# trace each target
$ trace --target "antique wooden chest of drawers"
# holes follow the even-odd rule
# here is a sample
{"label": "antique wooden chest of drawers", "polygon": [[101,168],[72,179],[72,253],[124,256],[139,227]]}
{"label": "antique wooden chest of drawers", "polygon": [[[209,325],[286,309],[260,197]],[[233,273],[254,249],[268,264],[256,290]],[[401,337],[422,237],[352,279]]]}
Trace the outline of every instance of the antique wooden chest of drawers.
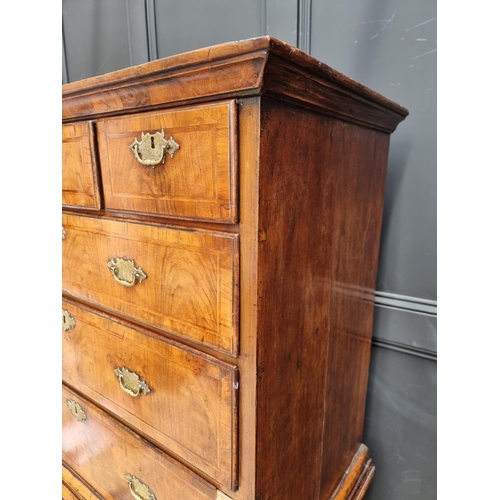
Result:
{"label": "antique wooden chest of drawers", "polygon": [[385,179],[390,134],[407,114],[407,110],[278,40],[266,37],[203,49],[63,86],[63,391],[63,498],[165,500],[181,499],[288,500],[362,499],[375,470],[362,439]]}

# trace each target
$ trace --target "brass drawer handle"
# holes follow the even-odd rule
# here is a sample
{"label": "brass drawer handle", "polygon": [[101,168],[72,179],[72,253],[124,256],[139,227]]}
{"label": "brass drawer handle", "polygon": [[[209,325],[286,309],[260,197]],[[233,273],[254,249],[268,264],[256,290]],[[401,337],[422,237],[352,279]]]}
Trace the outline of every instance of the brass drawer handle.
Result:
{"label": "brass drawer handle", "polygon": [[165,162],[165,154],[167,151],[171,158],[180,147],[175,141],[172,136],[167,140],[165,140],[165,135],[163,130],[153,134],[141,132],[141,141],[138,141],[136,137],[129,147],[134,153],[136,159],[143,165],[148,166],[153,168],[157,165]]}
{"label": "brass drawer handle", "polygon": [[67,310],[62,309],[62,327],[64,331],[68,331],[75,327],[76,323],[74,319],[71,315]]}
{"label": "brass drawer handle", "polygon": [[83,421],[87,419],[86,413],[83,409],[78,403],[73,400],[68,399],[67,402],[66,400],[67,405],[75,418],[79,421]]}
{"label": "brass drawer handle", "polygon": [[121,388],[129,395],[133,397],[138,397],[141,391],[145,395],[151,392],[151,391],[145,381],[141,379],[138,375],[133,372],[129,371],[126,367],[117,367],[114,371],[119,381]]}
{"label": "brass drawer handle", "polygon": [[115,280],[120,284],[126,287],[132,287],[137,282],[141,283],[147,276],[140,267],[135,267],[135,262],[132,260],[128,260],[118,257],[111,260],[107,263],[108,268],[110,269]]}
{"label": "brass drawer handle", "polygon": [[62,240],[64,240],[66,236],[66,231],[63,225],[62,230]]}
{"label": "brass drawer handle", "polygon": [[127,481],[131,492],[134,499],[139,500],[156,500],[155,496],[150,490],[148,486],[146,485],[136,477],[132,475],[127,473],[125,477]]}

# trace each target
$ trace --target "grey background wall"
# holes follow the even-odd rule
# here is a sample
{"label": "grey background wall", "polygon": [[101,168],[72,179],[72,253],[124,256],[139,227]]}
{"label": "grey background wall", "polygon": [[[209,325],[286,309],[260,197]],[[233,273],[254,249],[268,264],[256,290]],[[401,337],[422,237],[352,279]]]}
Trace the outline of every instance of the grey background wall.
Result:
{"label": "grey background wall", "polygon": [[364,440],[370,449],[378,470],[366,500],[402,500],[418,498],[429,500],[436,498],[436,367],[437,363],[436,216],[436,94],[437,0],[177,0],[63,0],[63,41],[62,70],[63,84],[174,54],[214,44],[269,34],[298,47],[331,66],[408,108],[411,114],[398,128],[391,138],[381,254],[376,297],[376,313]]}

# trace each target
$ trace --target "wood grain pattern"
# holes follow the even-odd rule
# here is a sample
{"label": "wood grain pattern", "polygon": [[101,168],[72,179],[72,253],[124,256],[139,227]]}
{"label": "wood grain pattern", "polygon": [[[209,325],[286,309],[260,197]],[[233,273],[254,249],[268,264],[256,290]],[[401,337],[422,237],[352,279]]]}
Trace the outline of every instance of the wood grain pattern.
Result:
{"label": "wood grain pattern", "polygon": [[[125,485],[113,475],[123,459],[156,452],[177,479],[178,465],[152,445],[167,450],[182,462],[183,477],[195,490],[182,490],[176,478],[174,498],[252,500],[361,500],[376,470],[362,441],[385,178],[390,134],[409,111],[290,46],[267,36],[203,49],[63,86],[63,123],[98,119],[106,208],[97,212],[64,210],[63,223],[67,231],[63,246],[63,286],[66,303],[81,325],[64,334],[64,379],[81,395],[85,394],[123,423],[119,424],[86,400],[97,427],[71,426],[65,455],[91,485],[111,485],[103,497],[119,498]],[[178,129],[187,158],[175,155],[185,172],[166,161],[165,171],[152,172],[132,164],[128,144],[142,132],[162,127]],[[154,391],[133,401],[119,391],[114,376],[101,375],[100,368],[112,369],[116,359],[146,380]],[[134,260],[148,276],[142,283],[126,289],[114,281],[106,263],[116,257]],[[200,131],[208,122],[216,139],[211,140]],[[171,495],[166,483],[157,487],[163,500]],[[199,136],[199,149],[185,147],[186,141]],[[163,475],[155,464],[153,478]],[[183,418],[173,421],[174,410]],[[115,450],[103,449],[111,441]],[[176,393],[171,408],[167,401]]]}
{"label": "wood grain pattern", "polygon": [[[139,110],[143,111],[231,97],[271,94],[275,97],[284,98],[296,105],[303,106],[376,129],[391,132],[408,113],[406,109],[315,59],[292,46],[268,36],[218,45],[163,59],[63,86],[63,120],[86,116],[101,116]],[[283,64],[283,60],[289,61],[291,65]],[[104,91],[107,100],[101,99]]]}
{"label": "wood grain pattern", "polygon": [[[373,304],[388,142],[385,134],[284,105],[272,100],[263,100],[259,206],[259,228],[262,235],[259,247],[259,320],[257,348],[257,497],[286,500],[290,498],[327,499],[331,494],[361,443],[372,328]],[[306,146],[294,148],[298,136]]]}
{"label": "wood grain pattern", "polygon": [[62,500],[82,500],[81,496],[77,496],[72,492],[74,491],[70,490],[63,482],[62,487]]}
{"label": "wood grain pattern", "polygon": [[364,496],[370,483],[372,481],[375,469],[369,456],[368,448],[364,445],[361,445],[357,451],[339,483],[329,500],[361,500]]}
{"label": "wood grain pattern", "polygon": [[98,174],[95,156],[93,129],[91,122],[84,122],[65,125],[62,128],[62,202],[63,206],[76,208],[80,207],[90,209],[101,209],[100,193],[98,185]]}
{"label": "wood grain pattern", "polygon": [[[152,334],[146,330],[139,331],[82,308],[71,302],[63,301],[63,308],[69,311],[77,323],[74,328],[63,333],[62,347],[63,357],[63,381],[82,392],[135,428],[150,437],[160,446],[180,457],[225,486],[233,489],[236,483],[237,431],[237,368]],[[123,391],[113,369],[124,366],[140,376],[151,390],[150,394],[131,397]]]}
{"label": "wood grain pattern", "polygon": [[236,493],[226,492],[230,497],[239,500],[255,499],[256,441],[256,371],[257,315],[258,285],[257,279],[258,265],[258,208],[260,144],[259,140],[261,121],[259,97],[240,100],[238,112],[239,125],[240,183],[240,221],[238,226],[240,239],[240,349],[237,360],[240,379],[239,438],[239,484]]}
{"label": "wood grain pattern", "polygon": [[261,158],[259,184],[259,230],[261,234],[258,251],[258,281],[259,285],[257,359],[257,449],[256,498],[282,500],[293,498],[319,499],[322,432],[327,349],[330,333],[329,316],[331,277],[334,255],[331,243],[333,207],[332,186],[336,160],[333,154],[332,120],[326,116],[314,114],[267,99],[262,99]]}
{"label": "wood grain pattern", "polygon": [[[83,397],[63,386],[62,395],[62,432],[63,460],[106,500],[130,500],[131,494],[124,475],[131,474],[139,478],[160,500],[172,500],[180,498],[188,498],[192,500],[215,500],[217,492],[215,488],[144,440],[125,426],[119,423]],[[72,399],[78,402],[85,410],[88,418],[84,421],[76,421],[66,404],[67,399]]]}
{"label": "wood grain pattern", "polygon": [[[333,247],[336,253],[329,315],[333,334],[330,338],[327,361],[329,368],[325,396],[325,412],[322,465],[322,498],[332,491],[340,479],[341,471],[346,469],[362,441],[373,327],[374,299],[378,263],[389,140],[390,136],[343,123],[337,129],[338,150],[345,160],[337,167],[332,194],[338,208],[332,213],[333,233]],[[338,427],[340,422],[342,431]]]}
{"label": "wood grain pattern", "polygon": [[73,500],[75,498],[78,500],[103,500],[101,496],[99,495],[91,488],[79,477],[74,472],[69,469],[67,465],[63,463],[62,468],[63,494],[63,499]]}
{"label": "wood grain pattern", "polygon": [[[135,212],[200,220],[235,222],[237,217],[236,180],[236,111],[234,101],[159,113],[149,113],[97,121],[97,127],[104,197],[107,209],[125,212]],[[140,164],[129,147],[136,137],[140,142],[142,132],[151,134],[164,130],[166,140],[171,136],[181,146],[171,159],[167,153],[165,163],[152,168]]]}
{"label": "wood grain pattern", "polygon": [[[74,296],[118,312],[126,316],[232,354],[237,353],[238,337],[238,236],[229,234],[179,229],[118,221],[103,218],[72,215],[63,213],[63,225],[67,232],[63,245],[63,290]],[[132,260],[148,275],[144,281],[132,287],[125,287],[116,282],[107,266],[107,262],[118,257]]]}

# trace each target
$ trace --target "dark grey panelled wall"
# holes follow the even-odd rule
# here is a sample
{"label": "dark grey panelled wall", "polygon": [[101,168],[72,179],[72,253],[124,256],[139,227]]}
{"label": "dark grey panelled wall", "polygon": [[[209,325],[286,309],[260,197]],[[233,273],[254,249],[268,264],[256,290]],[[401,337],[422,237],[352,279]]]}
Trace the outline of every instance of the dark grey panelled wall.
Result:
{"label": "dark grey panelled wall", "polygon": [[404,500],[417,498],[431,500],[436,498],[436,364],[437,356],[436,235],[436,100],[437,0],[274,0],[63,0],[63,84],[158,58],[214,44],[269,34],[298,47],[340,71],[407,107],[411,113],[391,137],[380,266],[377,287],[375,324],[364,439],[378,469],[366,500]]}

